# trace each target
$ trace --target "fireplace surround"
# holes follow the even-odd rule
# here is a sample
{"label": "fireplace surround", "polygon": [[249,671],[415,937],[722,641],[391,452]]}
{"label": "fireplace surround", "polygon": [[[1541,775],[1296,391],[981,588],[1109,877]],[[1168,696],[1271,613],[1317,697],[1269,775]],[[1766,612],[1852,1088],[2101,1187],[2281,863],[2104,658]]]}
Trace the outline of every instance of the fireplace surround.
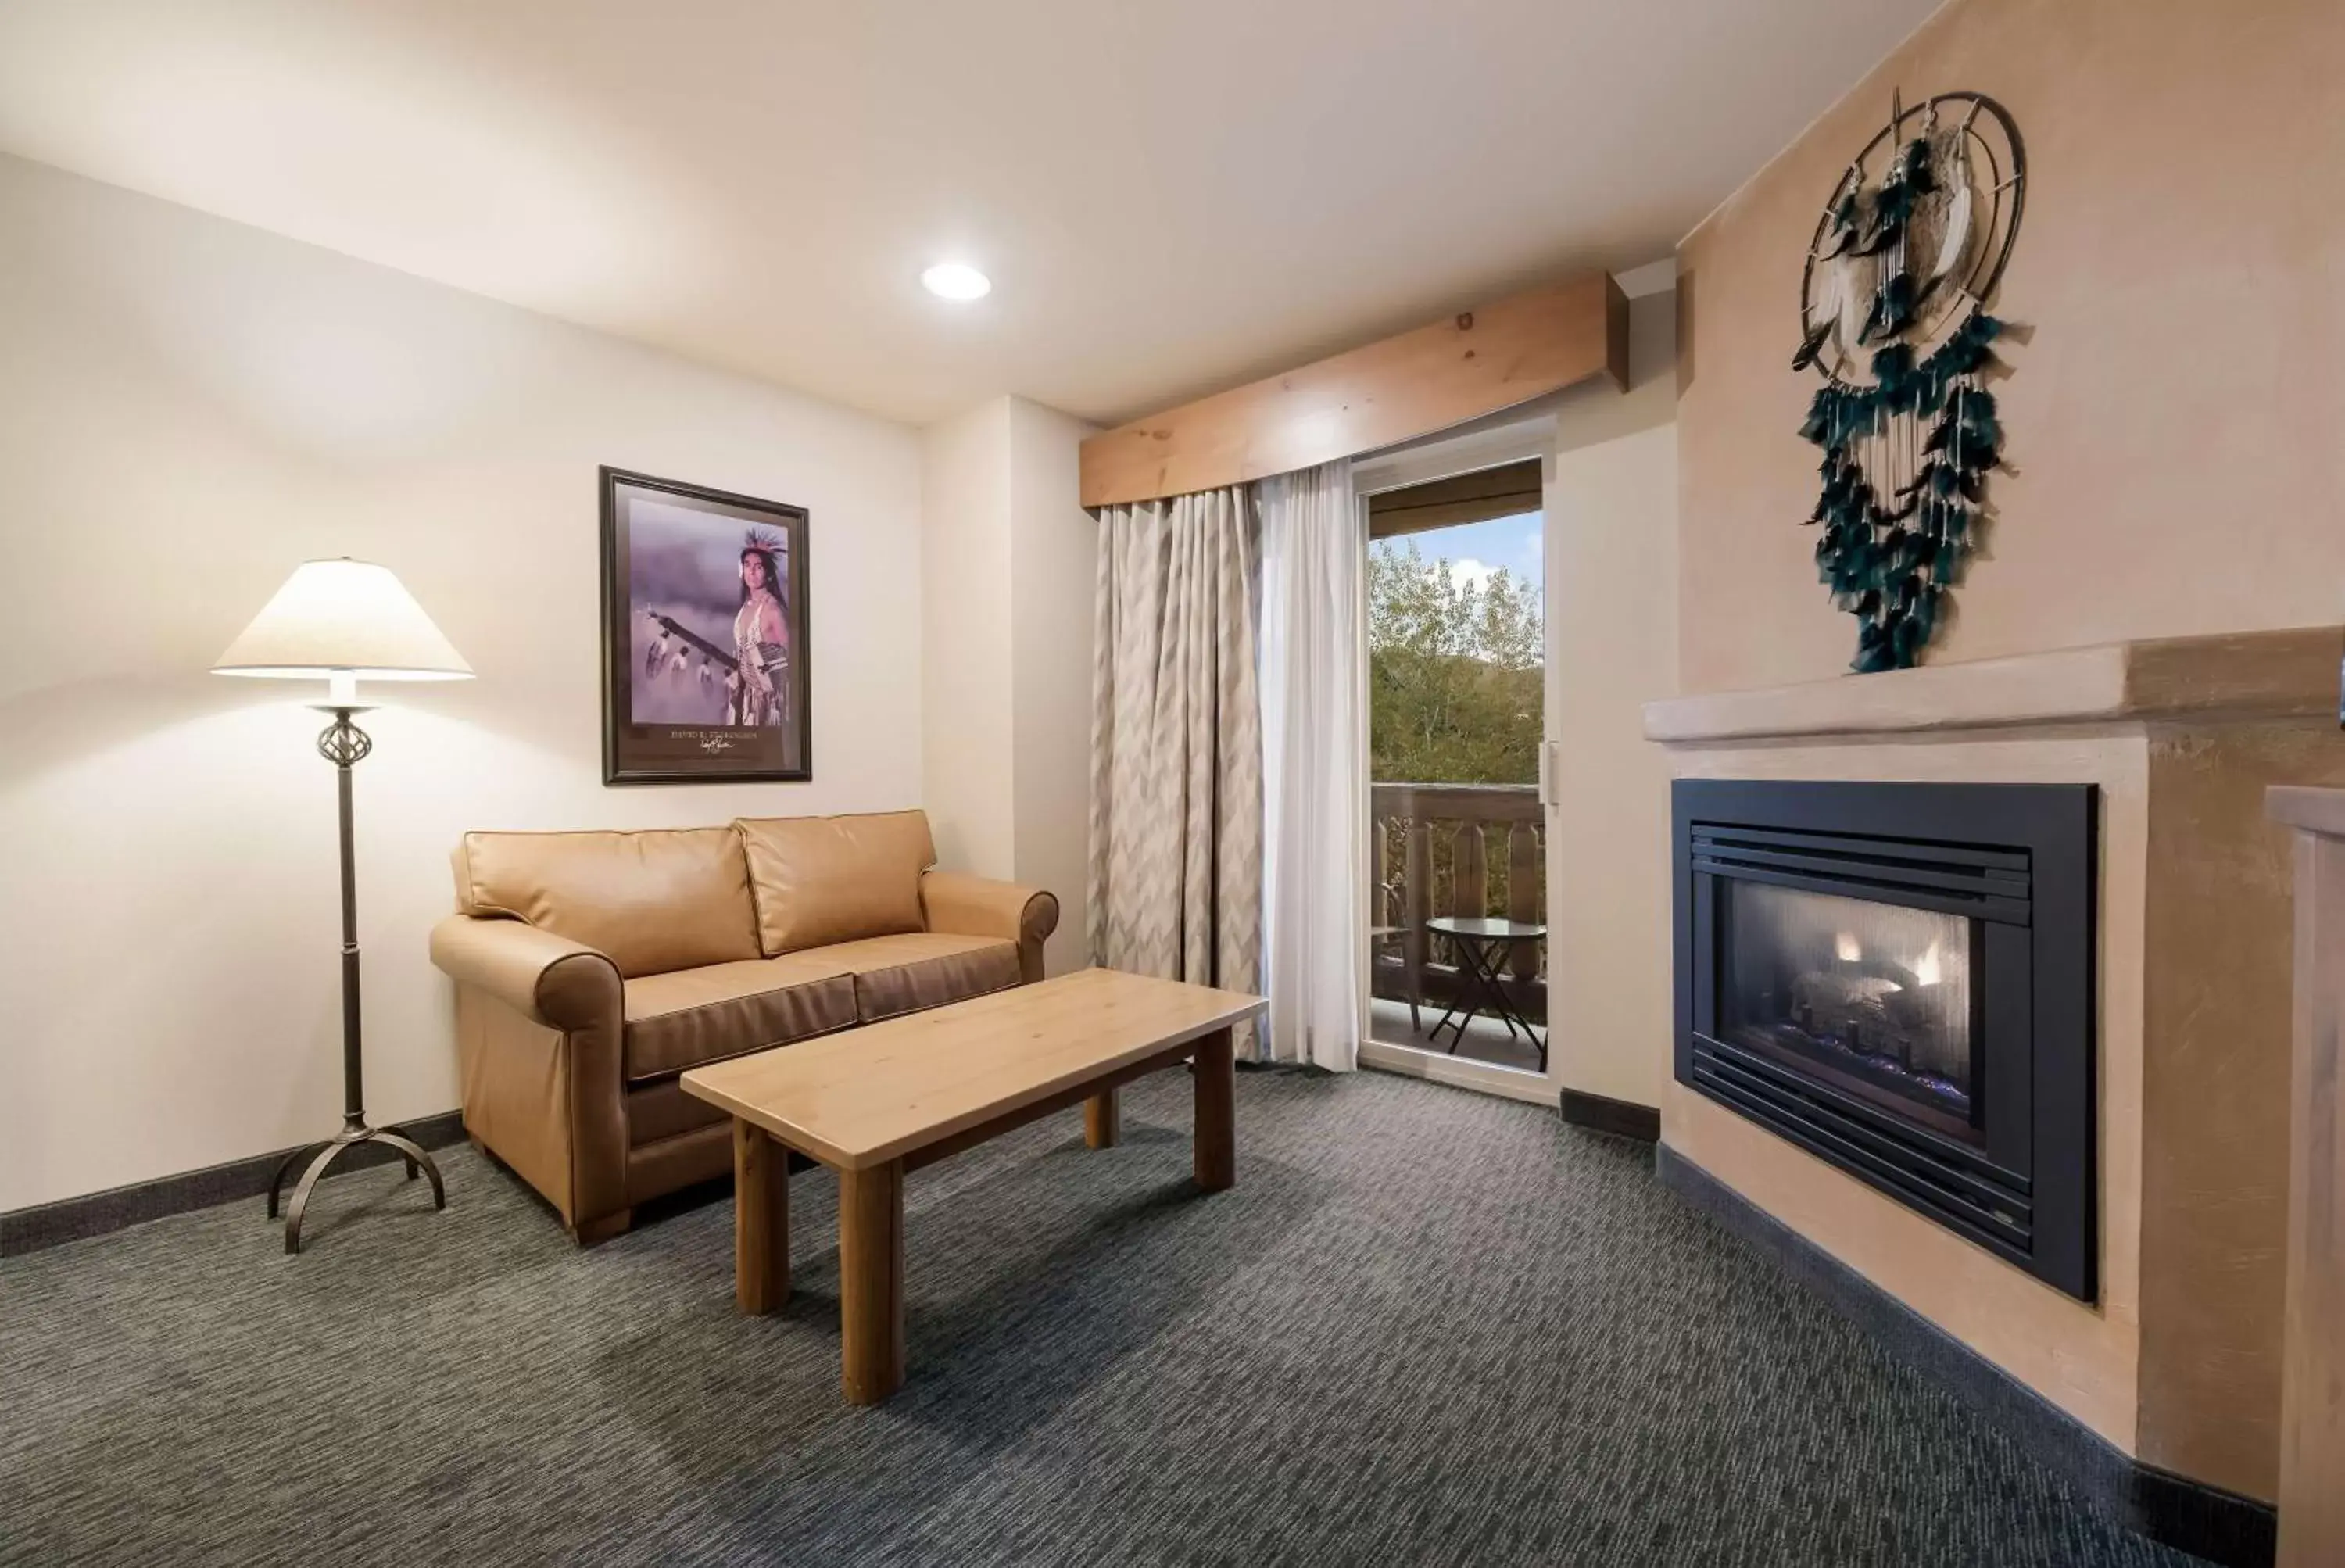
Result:
{"label": "fireplace surround", "polygon": [[1681,779],[1673,785],[1678,1081],[2074,1297],[2096,1298],[2094,980],[2096,795],[2092,784],[1880,783]]}
{"label": "fireplace surround", "polygon": [[[2147,639],[1751,689],[1690,694],[1646,705],[1646,729],[1681,780],[2094,785],[2092,1010],[2095,1298],[2076,1298],[1660,1068],[1663,1179],[1682,1191],[1703,1182],[1942,1333],[1974,1359],[1948,1388],[2137,1527],[2167,1539],[2149,1498],[2178,1476],[2263,1521],[2266,1564],[2278,1470],[2289,1141],[2289,842],[2264,816],[2264,790],[2274,783],[2345,785],[2345,747],[2337,731],[2337,667],[2345,626]],[[1672,943],[1662,941],[1650,979],[1652,1037],[1668,1064],[1686,1030],[1673,1009]],[[1671,924],[1668,785],[1654,789],[1655,925]],[[2221,1562],[2257,1559],[2190,1547]]]}

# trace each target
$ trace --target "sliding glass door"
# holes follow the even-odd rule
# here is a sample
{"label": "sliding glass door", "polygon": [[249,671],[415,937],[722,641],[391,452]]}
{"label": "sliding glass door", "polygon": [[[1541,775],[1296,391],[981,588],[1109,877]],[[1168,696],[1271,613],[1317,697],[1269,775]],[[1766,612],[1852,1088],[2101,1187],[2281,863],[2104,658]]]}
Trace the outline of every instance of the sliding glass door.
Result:
{"label": "sliding glass door", "polygon": [[1539,784],[1547,708],[1542,458],[1536,455],[1371,491],[1366,541],[1369,787],[1368,928],[1370,1063],[1522,1094],[1543,1083],[1547,1065],[1546,820]]}

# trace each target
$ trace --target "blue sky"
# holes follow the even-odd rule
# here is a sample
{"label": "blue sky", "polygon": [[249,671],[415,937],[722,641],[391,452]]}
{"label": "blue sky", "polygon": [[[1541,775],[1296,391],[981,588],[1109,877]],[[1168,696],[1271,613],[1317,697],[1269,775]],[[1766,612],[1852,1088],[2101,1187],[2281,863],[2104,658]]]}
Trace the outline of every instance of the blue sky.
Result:
{"label": "blue sky", "polygon": [[1406,538],[1379,542],[1378,547],[1405,549],[1412,538],[1424,558],[1450,560],[1453,579],[1480,581],[1502,567],[1535,585],[1543,582],[1543,514],[1532,513],[1511,517],[1421,533]]}

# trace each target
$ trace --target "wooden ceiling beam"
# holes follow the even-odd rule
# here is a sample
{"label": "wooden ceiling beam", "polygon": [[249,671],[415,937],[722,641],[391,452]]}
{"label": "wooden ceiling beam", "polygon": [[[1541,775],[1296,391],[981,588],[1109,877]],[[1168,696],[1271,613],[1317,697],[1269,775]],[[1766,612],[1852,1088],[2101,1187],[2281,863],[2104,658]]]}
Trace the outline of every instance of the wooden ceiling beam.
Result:
{"label": "wooden ceiling beam", "polygon": [[1498,412],[1602,373],[1626,390],[1628,301],[1609,275],[1599,274],[1532,290],[1326,359],[1103,432],[1081,443],[1081,496],[1085,507],[1136,502],[1220,487],[1369,453]]}

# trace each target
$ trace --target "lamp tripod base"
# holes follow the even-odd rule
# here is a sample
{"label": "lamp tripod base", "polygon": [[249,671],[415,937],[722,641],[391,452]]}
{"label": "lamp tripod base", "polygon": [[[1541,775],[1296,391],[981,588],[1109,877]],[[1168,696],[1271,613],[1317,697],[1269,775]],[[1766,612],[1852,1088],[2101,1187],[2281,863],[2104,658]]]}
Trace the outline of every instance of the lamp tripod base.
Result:
{"label": "lamp tripod base", "polygon": [[430,1155],[411,1140],[394,1132],[355,1124],[324,1144],[297,1150],[281,1162],[271,1181],[267,1215],[272,1221],[278,1217],[279,1192],[288,1175],[306,1156],[315,1154],[295,1187],[285,1213],[285,1251],[289,1255],[299,1254],[301,1227],[309,1200],[318,1182],[344,1152],[368,1142],[381,1143],[392,1148],[403,1157],[409,1182],[428,1174],[437,1211],[445,1209],[445,1194],[441,1174]]}

